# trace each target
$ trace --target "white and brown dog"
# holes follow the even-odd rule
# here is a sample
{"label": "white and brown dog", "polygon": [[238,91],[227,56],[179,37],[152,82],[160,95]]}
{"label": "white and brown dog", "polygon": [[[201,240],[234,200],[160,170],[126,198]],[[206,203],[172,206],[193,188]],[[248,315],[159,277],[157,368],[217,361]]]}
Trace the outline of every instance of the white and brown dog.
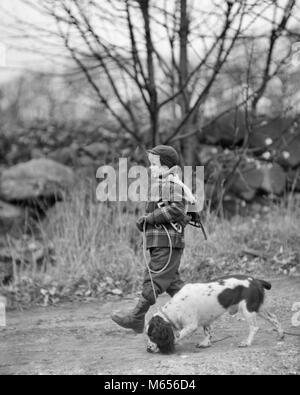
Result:
{"label": "white and brown dog", "polygon": [[284,333],[282,328],[275,315],[271,314],[264,308],[265,290],[271,290],[271,284],[263,280],[255,279],[249,276],[238,275],[225,277],[209,283],[203,283],[187,284],[164,306],[152,317],[147,326],[146,331],[149,338],[147,348],[147,352],[156,352],[169,353],[173,352],[176,344],[186,337],[196,331],[198,327],[203,327],[205,335],[204,341],[196,347],[203,348],[211,347],[211,336],[210,324],[227,311],[233,316],[240,311],[244,316],[250,327],[250,332],[247,340],[240,343],[240,347],[248,347],[252,344],[254,337],[258,330],[257,321],[257,314],[269,322],[276,328],[280,339],[284,339]]}

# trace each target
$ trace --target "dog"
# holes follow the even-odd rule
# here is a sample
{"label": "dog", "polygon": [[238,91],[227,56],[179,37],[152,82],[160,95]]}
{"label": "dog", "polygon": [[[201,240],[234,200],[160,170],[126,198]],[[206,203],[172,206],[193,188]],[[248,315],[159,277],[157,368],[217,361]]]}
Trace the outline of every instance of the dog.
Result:
{"label": "dog", "polygon": [[248,338],[239,344],[239,347],[248,347],[252,345],[254,337],[259,329],[257,322],[257,315],[262,317],[274,326],[278,333],[279,339],[284,339],[284,332],[276,316],[270,313],[264,308],[265,290],[270,290],[272,286],[269,282],[244,275],[238,275],[224,277],[208,283],[201,283],[187,284],[165,305],[151,318],[146,327],[146,333],[148,337],[147,351],[152,353],[159,352],[166,354],[174,352],[176,343],[177,344],[197,330],[198,327],[203,327],[205,336],[204,341],[196,346],[200,348],[209,348],[212,344],[212,334],[210,324],[227,311],[232,315],[241,312],[244,316],[250,327]]}

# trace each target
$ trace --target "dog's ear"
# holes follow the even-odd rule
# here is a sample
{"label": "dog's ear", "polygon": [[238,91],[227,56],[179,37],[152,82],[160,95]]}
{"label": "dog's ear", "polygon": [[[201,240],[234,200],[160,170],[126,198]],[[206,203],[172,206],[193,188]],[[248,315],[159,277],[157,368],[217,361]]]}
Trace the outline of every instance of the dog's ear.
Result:
{"label": "dog's ear", "polygon": [[162,329],[161,334],[161,341],[157,345],[160,350],[163,354],[166,354],[173,353],[175,349],[175,338],[171,325],[167,322]]}
{"label": "dog's ear", "polygon": [[155,334],[155,330],[158,325],[157,318],[159,317],[152,317],[148,324],[146,328],[146,332],[151,341],[151,339]]}
{"label": "dog's ear", "polygon": [[161,318],[157,316],[153,316],[155,317],[152,317],[148,324],[147,329],[146,327],[146,332],[150,340],[156,343],[156,340],[158,336],[160,324],[161,324]]}
{"label": "dog's ear", "polygon": [[155,343],[158,347],[161,353],[168,354],[174,352],[175,346],[174,344],[175,338],[171,325],[158,316],[155,316],[150,320],[148,330],[148,335],[151,341]]}

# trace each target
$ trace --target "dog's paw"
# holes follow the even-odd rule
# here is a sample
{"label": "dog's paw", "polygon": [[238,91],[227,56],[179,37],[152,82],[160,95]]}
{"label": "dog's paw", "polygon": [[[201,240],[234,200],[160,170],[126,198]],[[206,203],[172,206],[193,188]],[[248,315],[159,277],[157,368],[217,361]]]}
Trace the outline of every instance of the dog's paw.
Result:
{"label": "dog's paw", "polygon": [[174,342],[174,346],[175,345],[179,344],[180,340],[181,340],[180,333],[179,332],[175,334]]}
{"label": "dog's paw", "polygon": [[212,345],[212,343],[210,342],[203,342],[198,344],[197,343],[196,348],[202,349],[206,349],[211,347]]}

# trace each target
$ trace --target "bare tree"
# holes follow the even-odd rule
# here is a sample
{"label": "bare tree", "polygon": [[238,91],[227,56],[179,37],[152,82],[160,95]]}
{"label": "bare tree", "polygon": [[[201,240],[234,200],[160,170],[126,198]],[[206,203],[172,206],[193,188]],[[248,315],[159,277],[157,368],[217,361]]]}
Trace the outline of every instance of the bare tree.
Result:
{"label": "bare tree", "polygon": [[[296,5],[296,0],[257,1],[251,0],[230,1],[220,0],[202,3],[191,0],[175,0],[171,2],[154,0],[42,0],[38,2],[33,0],[22,0],[40,13],[49,15],[56,24],[56,29],[50,31],[45,27],[36,28],[37,33],[46,32],[57,35],[80,71],[85,75],[97,98],[124,131],[131,135],[139,145],[163,143],[181,143],[185,162],[190,164],[194,162],[194,158],[197,136],[203,125],[202,109],[213,87],[220,82],[220,76],[231,55],[244,39],[250,36],[254,39],[261,39],[262,34],[268,38],[262,70],[255,88],[247,97],[245,101],[250,102],[254,112],[269,82],[284,64],[286,57],[282,59],[274,66],[274,57],[276,44],[281,37],[289,33],[290,23],[296,20],[293,13]],[[167,132],[162,133],[161,122],[163,110],[173,114],[173,119]],[[102,89],[101,84],[104,80],[109,89]],[[260,25],[259,33],[255,33],[254,27]],[[180,114],[174,110],[180,107]],[[234,102],[232,108],[237,107]]]}

